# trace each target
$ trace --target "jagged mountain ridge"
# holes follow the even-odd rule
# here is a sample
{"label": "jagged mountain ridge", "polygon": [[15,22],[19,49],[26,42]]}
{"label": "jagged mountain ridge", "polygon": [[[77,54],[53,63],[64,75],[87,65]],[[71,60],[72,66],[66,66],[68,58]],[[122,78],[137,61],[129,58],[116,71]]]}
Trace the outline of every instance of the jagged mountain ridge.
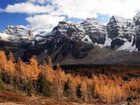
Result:
{"label": "jagged mountain ridge", "polygon": [[[110,21],[105,25],[104,25],[99,22],[94,18],[88,18],[79,24],[63,22],[59,22],[59,24],[49,33],[38,31],[40,33],[33,32],[29,29],[27,27],[19,26],[13,27],[15,26],[8,26],[3,33],[0,33],[0,48],[3,49],[8,52],[9,50],[13,51],[17,58],[22,57],[25,61],[29,59],[32,55],[37,55],[39,59],[40,62],[43,62],[47,56],[48,55],[50,55],[55,63],[59,63],[58,62],[63,64],[68,63],[103,63],[124,63],[122,62],[131,63],[140,63],[139,57],[139,53],[136,52],[140,49],[140,13],[133,17],[135,18],[133,19],[126,19],[119,17],[115,16],[111,17]],[[130,56],[132,55],[137,57],[137,60],[132,61],[127,58],[130,54]]]}

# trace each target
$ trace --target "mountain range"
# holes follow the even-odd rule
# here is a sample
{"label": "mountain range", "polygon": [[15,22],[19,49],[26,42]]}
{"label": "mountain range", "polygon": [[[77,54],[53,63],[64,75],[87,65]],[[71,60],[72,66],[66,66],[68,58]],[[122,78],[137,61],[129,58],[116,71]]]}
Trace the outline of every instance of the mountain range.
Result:
{"label": "mountain range", "polygon": [[99,22],[97,19],[93,18],[88,18],[84,20],[80,23],[71,23],[63,21],[59,22],[59,24],[53,28],[53,30],[49,33],[44,30],[39,29],[35,30],[31,30],[30,28],[23,26],[7,26],[4,31],[0,33],[0,49],[5,51],[7,52],[12,51],[17,60],[20,56],[24,61],[28,61],[31,56],[36,55],[40,63],[43,63],[46,59],[48,55],[51,57],[54,64],[58,63],[63,64],[140,64],[140,52],[139,54],[140,48],[140,13],[138,13],[132,18],[134,19],[124,19],[123,17],[113,16],[110,18],[109,22],[105,25]]}

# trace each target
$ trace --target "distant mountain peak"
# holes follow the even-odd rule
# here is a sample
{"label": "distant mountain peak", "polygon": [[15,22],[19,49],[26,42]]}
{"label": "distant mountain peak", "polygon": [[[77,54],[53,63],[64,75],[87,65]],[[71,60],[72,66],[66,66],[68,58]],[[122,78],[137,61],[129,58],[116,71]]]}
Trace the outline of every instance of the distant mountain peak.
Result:
{"label": "distant mountain peak", "polygon": [[[60,21],[57,26],[54,27],[51,32],[47,33],[49,32],[45,29],[43,28],[31,28],[23,26],[7,26],[7,28],[3,31],[5,32],[0,33],[0,48],[3,49],[10,50],[14,50],[17,54],[21,53],[20,57],[21,56],[27,60],[29,58],[33,55],[37,55],[43,60],[44,60],[46,55],[48,55],[52,56],[53,60],[57,62],[59,62],[68,57],[72,57],[74,59],[83,59],[87,57],[90,57],[87,59],[94,59],[95,61],[101,59],[108,59],[116,57],[117,61],[119,61],[118,58],[126,55],[131,53],[133,55],[136,51],[140,50],[140,13],[133,17],[135,18],[133,19],[126,19],[122,17],[114,16],[111,17],[109,22],[105,25],[104,25],[96,19],[94,18],[88,18],[84,20],[80,23],[72,23],[64,21]],[[118,53],[121,55],[116,55],[116,53]]]}

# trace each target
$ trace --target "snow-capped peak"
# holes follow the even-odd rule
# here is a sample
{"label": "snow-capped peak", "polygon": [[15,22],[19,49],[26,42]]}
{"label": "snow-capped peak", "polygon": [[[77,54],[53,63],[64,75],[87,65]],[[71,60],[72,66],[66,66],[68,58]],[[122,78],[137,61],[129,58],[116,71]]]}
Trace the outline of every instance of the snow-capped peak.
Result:
{"label": "snow-capped peak", "polygon": [[[139,46],[140,40],[140,12],[133,18],[135,19],[126,19],[122,17],[114,16],[113,15],[107,25],[104,25],[94,18],[88,18],[84,20],[80,23],[72,23],[64,21],[60,21],[57,26],[56,25],[50,33],[47,29],[43,28],[45,27],[40,28],[42,27],[21,26],[23,25],[13,26],[12,25],[5,27],[7,28],[3,31],[5,32],[0,33],[0,38],[1,40],[12,41],[18,41],[22,40],[35,41],[33,40],[40,42],[43,40],[44,42],[45,43],[49,35],[49,37],[59,38],[60,41],[63,38],[74,41],[81,41],[85,43],[89,43],[93,45],[98,45],[102,47],[104,47],[108,46],[112,48],[118,48],[118,50],[127,50],[131,52],[136,50],[136,47],[140,49],[140,44]],[[134,42],[134,38],[135,36],[136,40]],[[132,45],[133,43],[133,47]]]}
{"label": "snow-capped peak", "polygon": [[25,36],[29,34],[30,32],[30,31],[27,27],[23,26],[19,25],[21,26],[7,26],[3,33],[9,34],[10,35],[21,36]]}
{"label": "snow-capped peak", "polygon": [[17,26],[14,26],[10,25],[9,27],[8,25],[2,33],[0,33],[0,36],[1,40],[12,41],[18,41],[22,39],[24,39],[31,40],[33,36],[33,33],[26,27],[21,25]]}
{"label": "snow-capped peak", "polygon": [[134,16],[133,20],[134,18],[134,22],[136,20],[140,20],[140,12],[139,12]]}

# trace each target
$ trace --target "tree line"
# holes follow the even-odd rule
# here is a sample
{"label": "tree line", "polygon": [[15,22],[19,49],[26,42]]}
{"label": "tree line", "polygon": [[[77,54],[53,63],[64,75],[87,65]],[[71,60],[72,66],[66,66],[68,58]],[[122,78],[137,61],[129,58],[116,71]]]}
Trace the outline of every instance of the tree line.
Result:
{"label": "tree line", "polygon": [[54,98],[57,100],[61,100],[66,99],[74,101],[94,102],[96,100],[107,103],[112,103],[121,102],[127,100],[129,97],[134,98],[132,97],[137,97],[140,93],[139,94],[140,88],[140,80],[139,78],[133,79],[126,81],[120,76],[111,75],[109,76],[103,74],[99,74],[97,75],[93,74],[90,78],[86,76],[75,75],[70,73],[65,73],[59,65],[57,65],[55,70],[54,70],[52,65],[51,58],[48,56],[47,60],[42,64],[39,64],[35,55],[28,61],[30,62],[24,62],[19,58],[16,62],[13,55],[11,51],[7,57],[4,51],[0,51],[0,79],[6,84],[10,85],[14,87],[14,89],[21,90],[27,94],[29,96],[36,94]]}

